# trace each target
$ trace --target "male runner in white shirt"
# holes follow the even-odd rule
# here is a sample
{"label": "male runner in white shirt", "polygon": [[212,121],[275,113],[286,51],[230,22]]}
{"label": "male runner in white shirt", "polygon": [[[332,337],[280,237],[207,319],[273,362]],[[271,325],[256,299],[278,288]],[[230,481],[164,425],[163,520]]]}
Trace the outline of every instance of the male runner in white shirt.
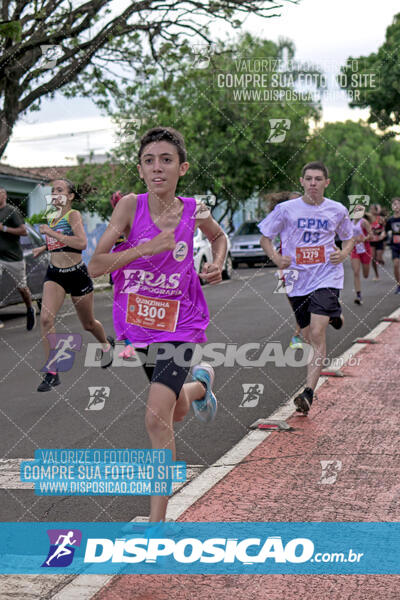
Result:
{"label": "male runner in white shirt", "polygon": [[[280,204],[258,225],[262,234],[261,245],[266,253],[279,269],[298,272],[298,277],[294,279],[293,287],[288,295],[304,339],[311,344],[314,352],[312,359],[308,365],[306,388],[294,400],[298,412],[307,415],[312,403],[314,391],[319,378],[323,361],[326,356],[326,330],[329,323],[336,329],[342,328],[343,320],[339,298],[339,290],[343,288],[344,273],[342,263],[350,253],[353,247],[353,227],[347,210],[342,204],[324,197],[324,192],[330,181],[327,168],[322,162],[312,162],[304,165],[300,181],[304,191],[303,196]],[[274,249],[272,242],[279,233],[282,245],[282,255]],[[336,232],[344,243],[341,251],[334,243]]]}

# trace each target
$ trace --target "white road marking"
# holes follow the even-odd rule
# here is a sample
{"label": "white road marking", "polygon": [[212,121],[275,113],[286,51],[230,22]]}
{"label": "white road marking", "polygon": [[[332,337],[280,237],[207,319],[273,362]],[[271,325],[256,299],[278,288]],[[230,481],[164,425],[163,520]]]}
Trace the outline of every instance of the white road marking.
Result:
{"label": "white road marking", "polygon": [[33,460],[32,458],[15,458],[11,459],[0,459],[0,489],[8,489],[12,490],[19,489],[33,489],[35,484],[28,482],[22,482],[20,479],[20,466],[22,461]]}

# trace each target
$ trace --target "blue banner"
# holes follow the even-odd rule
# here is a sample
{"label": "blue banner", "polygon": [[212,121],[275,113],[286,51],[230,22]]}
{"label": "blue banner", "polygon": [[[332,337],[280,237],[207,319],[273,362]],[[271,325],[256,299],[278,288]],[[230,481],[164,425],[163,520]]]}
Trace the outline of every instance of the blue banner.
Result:
{"label": "blue banner", "polygon": [[0,523],[0,574],[77,574],[81,573],[100,574],[134,573],[145,574],[400,574],[400,523],[255,523],[251,522],[211,523],[88,523],[84,522],[24,523]]}

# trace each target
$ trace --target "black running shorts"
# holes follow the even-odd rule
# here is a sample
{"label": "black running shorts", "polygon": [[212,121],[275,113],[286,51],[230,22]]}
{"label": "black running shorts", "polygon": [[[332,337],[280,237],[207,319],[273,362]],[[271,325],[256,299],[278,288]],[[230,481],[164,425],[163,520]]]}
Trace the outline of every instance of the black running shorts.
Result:
{"label": "black running shorts", "polygon": [[307,295],[288,297],[294,311],[296,320],[301,329],[305,328],[310,324],[311,318],[311,313],[333,317],[339,317],[341,314],[341,307],[339,301],[339,289],[333,288],[320,288]]}
{"label": "black running shorts", "polygon": [[193,355],[195,347],[195,343],[181,342],[170,342],[166,343],[157,343],[151,344],[146,348],[135,348],[135,352],[137,352],[150,383],[161,383],[175,392],[177,399],[180,393],[190,369],[190,365]]}
{"label": "black running shorts", "polygon": [[86,264],[83,262],[68,268],[58,268],[51,264],[49,265],[44,282],[45,281],[52,281],[60,285],[64,289],[67,294],[71,294],[71,296],[83,296],[93,291],[93,282],[89,276]]}
{"label": "black running shorts", "polygon": [[392,259],[399,259],[400,257],[400,246],[398,245],[394,245],[391,247],[392,255]]}
{"label": "black running shorts", "polygon": [[376,248],[378,250],[383,250],[384,248],[384,244],[383,240],[379,240],[381,241],[371,241],[369,242],[371,246]]}

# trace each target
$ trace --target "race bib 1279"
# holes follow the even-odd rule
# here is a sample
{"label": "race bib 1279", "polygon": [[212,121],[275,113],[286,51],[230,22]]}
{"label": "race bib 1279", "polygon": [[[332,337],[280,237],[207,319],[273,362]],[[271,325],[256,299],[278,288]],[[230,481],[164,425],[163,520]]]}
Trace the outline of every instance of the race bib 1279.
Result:
{"label": "race bib 1279", "polygon": [[296,264],[301,264],[308,265],[320,263],[325,263],[325,246],[315,246],[313,247],[296,247]]}

